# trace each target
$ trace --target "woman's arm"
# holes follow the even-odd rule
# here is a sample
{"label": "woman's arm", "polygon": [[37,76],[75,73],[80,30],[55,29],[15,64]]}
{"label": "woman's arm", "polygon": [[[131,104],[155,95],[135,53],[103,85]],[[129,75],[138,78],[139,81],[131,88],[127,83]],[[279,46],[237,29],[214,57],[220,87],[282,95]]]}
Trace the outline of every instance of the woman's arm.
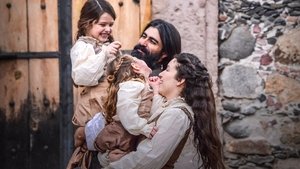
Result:
{"label": "woman's arm", "polygon": [[72,77],[75,84],[80,85],[89,86],[93,86],[98,84],[98,80],[101,78],[104,73],[104,67],[106,63],[107,59],[107,53],[104,44],[102,47],[102,51],[98,54],[96,54],[92,45],[84,42],[82,41],[77,41],[73,47],[72,47],[70,55],[71,55],[72,69]]}
{"label": "woman's arm", "polygon": [[136,151],[128,154],[123,157],[118,161],[112,163],[106,168],[119,168],[142,169],[153,169],[162,168],[167,162],[183,137],[184,137],[186,131],[188,130],[190,122],[188,118],[182,110],[177,108],[171,108],[164,111],[160,117],[157,122],[158,131],[151,140],[147,139],[141,142],[138,146]]}

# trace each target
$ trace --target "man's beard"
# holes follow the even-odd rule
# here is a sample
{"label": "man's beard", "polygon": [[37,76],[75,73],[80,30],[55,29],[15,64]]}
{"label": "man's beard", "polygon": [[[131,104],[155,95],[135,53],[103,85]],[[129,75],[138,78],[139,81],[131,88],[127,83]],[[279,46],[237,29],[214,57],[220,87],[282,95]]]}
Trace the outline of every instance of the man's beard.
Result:
{"label": "man's beard", "polygon": [[[139,44],[137,44],[132,51],[131,54],[133,56],[144,61],[147,65],[147,66],[153,70],[159,66],[158,64],[158,60],[159,61],[161,57],[161,53],[154,54],[150,54],[150,53],[145,46],[143,46]],[[141,51],[143,52],[140,52]]]}

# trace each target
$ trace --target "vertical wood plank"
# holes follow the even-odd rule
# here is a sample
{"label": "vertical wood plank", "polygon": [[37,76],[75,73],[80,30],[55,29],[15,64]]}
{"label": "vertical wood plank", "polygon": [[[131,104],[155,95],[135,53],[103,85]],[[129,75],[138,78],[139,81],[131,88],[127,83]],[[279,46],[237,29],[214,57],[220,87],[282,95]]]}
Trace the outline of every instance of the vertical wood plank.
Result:
{"label": "vertical wood plank", "polygon": [[87,0],[73,0],[72,3],[72,39],[75,43],[75,39],[77,32],[77,24],[80,16],[80,12],[82,7],[86,1]]}
{"label": "vertical wood plank", "polygon": [[30,99],[31,103],[30,116],[30,122],[31,148],[30,164],[32,169],[45,168],[59,168],[59,156],[56,155],[59,154],[59,116],[57,110],[60,102],[59,97],[59,64],[58,59],[31,59],[29,62],[29,76]]}
{"label": "vertical wood plank", "polygon": [[140,3],[140,29],[139,33],[141,34],[146,25],[151,21],[152,15],[152,11],[151,0],[141,0]]}
{"label": "vertical wood plank", "polygon": [[58,8],[57,0],[28,0],[28,19],[29,41],[29,51],[33,52],[58,51],[58,12],[57,6]]}
{"label": "vertical wood plank", "polygon": [[1,145],[0,154],[1,168],[23,168],[27,169],[29,164],[27,160],[28,158],[29,147],[28,130],[28,101],[28,87],[29,89],[28,80],[28,60],[1,60],[0,65],[1,69],[0,74],[1,83],[0,84],[0,126],[1,130],[0,135],[0,147]]}
{"label": "vertical wood plank", "polygon": [[[30,152],[30,168],[34,169],[41,168],[59,168],[59,156],[53,154],[59,154],[59,121],[57,111],[59,104],[59,66],[58,59],[29,59],[29,75],[30,101],[31,105],[30,114],[30,137],[31,141]],[[29,47],[29,52],[37,52],[58,51],[58,7],[57,0],[28,0],[28,13]],[[47,156],[43,156],[43,154],[48,154]]]}
{"label": "vertical wood plank", "polygon": [[[29,79],[30,79],[29,83],[30,91],[32,95],[32,101],[34,101],[33,105],[32,106],[37,106],[36,108],[40,110],[44,110],[43,114],[44,113],[52,113],[47,111],[50,109],[56,111],[59,105],[59,66],[58,59],[30,59],[29,64],[29,72],[30,76]],[[34,104],[35,102],[37,104],[35,105]],[[46,108],[48,109],[43,109]]]}
{"label": "vertical wood plank", "polygon": [[0,52],[24,52],[28,50],[27,47],[27,30],[26,23],[27,25],[26,12],[26,1],[24,0],[20,1],[20,0],[5,0],[0,1],[0,12],[1,10],[0,19],[1,22],[0,27],[0,36],[2,40],[0,42]]}
{"label": "vertical wood plank", "polygon": [[134,1],[122,0],[107,0],[111,3],[115,10],[117,17],[115,23],[113,27],[113,32],[114,38],[122,43],[122,50],[132,50],[132,49],[137,42],[139,38],[140,34],[140,18],[139,13],[140,9],[139,8],[139,4],[135,3]]}
{"label": "vertical wood plank", "polygon": [[[59,122],[57,110],[59,103],[59,64],[58,59],[29,59],[29,82],[31,107],[30,112],[30,137],[31,141],[30,162],[30,168],[34,169],[43,168],[59,168],[59,156],[54,154],[59,154],[60,141],[58,136],[59,134]],[[58,7],[57,0],[28,0],[28,18],[29,40],[29,51],[34,52],[58,51]],[[49,154],[46,156],[42,155],[44,154]]]}
{"label": "vertical wood plank", "polygon": [[14,120],[18,119],[21,115],[20,113],[22,105],[26,103],[26,101],[28,93],[29,86],[28,85],[28,60],[1,60],[0,63],[1,70],[0,73],[0,77],[1,81],[0,86],[0,107],[1,111],[5,112],[5,118],[8,120]]}

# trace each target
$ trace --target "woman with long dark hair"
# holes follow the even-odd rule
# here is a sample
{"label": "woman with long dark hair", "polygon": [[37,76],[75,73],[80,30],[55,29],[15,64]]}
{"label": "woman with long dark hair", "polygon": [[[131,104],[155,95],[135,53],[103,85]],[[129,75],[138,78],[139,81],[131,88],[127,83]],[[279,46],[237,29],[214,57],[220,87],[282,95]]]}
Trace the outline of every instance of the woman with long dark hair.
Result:
{"label": "woman with long dark hair", "polygon": [[[150,78],[154,93],[153,104],[151,108],[151,116],[148,123],[155,123],[158,129],[157,133],[151,139],[145,139],[138,145],[137,150],[126,155],[118,160],[118,151],[113,151],[109,154],[110,164],[107,168],[125,168],[132,169],[134,168],[145,169],[174,168],[174,164],[180,155],[183,149],[190,147],[197,152],[198,158],[187,159],[193,160],[195,164],[192,168],[217,169],[224,169],[225,167],[223,160],[222,147],[217,126],[215,102],[212,90],[212,85],[211,78],[206,68],[196,56],[188,53],[182,53],[176,56],[169,63],[166,70],[160,73],[158,77]],[[193,141],[194,144],[185,144]]]}

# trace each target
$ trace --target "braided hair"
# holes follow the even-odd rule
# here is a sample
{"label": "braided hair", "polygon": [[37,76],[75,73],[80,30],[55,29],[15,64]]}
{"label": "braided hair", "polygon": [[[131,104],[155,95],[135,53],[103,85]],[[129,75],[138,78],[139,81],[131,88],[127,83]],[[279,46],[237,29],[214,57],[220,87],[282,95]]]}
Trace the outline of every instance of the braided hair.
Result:
{"label": "braided hair", "polygon": [[193,126],[194,136],[194,143],[197,149],[198,156],[202,158],[202,166],[206,169],[223,169],[225,168],[223,160],[222,151],[222,147],[217,126],[216,113],[215,101],[214,96],[212,89],[212,83],[211,78],[206,68],[196,56],[188,53],[182,53],[175,56],[178,64],[176,68],[177,72],[176,79],[178,80],[185,79],[185,86],[181,94],[181,95],[192,109],[194,113],[194,122]]}
{"label": "braided hair", "polygon": [[114,59],[114,60],[107,65],[106,74],[107,72],[107,78],[109,85],[107,89],[108,95],[106,99],[105,100],[104,106],[105,116],[107,123],[109,123],[113,121],[112,117],[117,114],[116,113],[117,97],[117,93],[119,89],[119,84],[126,81],[134,79],[140,81],[145,82],[145,79],[143,75],[134,72],[131,63],[135,62],[134,58],[132,56],[128,55],[124,55]]}

